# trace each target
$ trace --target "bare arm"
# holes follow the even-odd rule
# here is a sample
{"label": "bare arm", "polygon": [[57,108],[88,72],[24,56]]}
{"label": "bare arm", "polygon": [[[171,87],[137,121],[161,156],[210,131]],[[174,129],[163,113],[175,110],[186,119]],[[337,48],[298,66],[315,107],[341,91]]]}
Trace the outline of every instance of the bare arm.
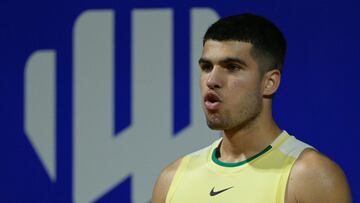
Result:
{"label": "bare arm", "polygon": [[173,178],[180,163],[182,159],[180,158],[169,165],[164,169],[163,169],[158,178],[156,182],[153,190],[152,199],[152,203],[165,203],[167,194]]}
{"label": "bare arm", "polygon": [[308,149],[304,151],[294,165],[289,178],[286,196],[286,203],[320,203],[324,202],[329,203],[352,203],[350,189],[345,176],[340,167],[335,163],[325,156],[316,151]]}

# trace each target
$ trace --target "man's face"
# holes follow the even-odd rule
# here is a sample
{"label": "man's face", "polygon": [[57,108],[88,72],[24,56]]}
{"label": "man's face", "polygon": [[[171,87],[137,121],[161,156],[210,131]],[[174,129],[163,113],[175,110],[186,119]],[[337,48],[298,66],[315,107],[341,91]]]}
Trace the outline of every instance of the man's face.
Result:
{"label": "man's face", "polygon": [[252,44],[246,42],[232,41],[221,41],[209,40],[204,43],[203,52],[199,64],[201,73],[200,80],[201,92],[203,99],[202,105],[206,116],[208,126],[212,129],[221,130],[229,130],[246,127],[250,123],[256,119],[262,110],[261,75],[256,61],[251,57],[250,52]]}

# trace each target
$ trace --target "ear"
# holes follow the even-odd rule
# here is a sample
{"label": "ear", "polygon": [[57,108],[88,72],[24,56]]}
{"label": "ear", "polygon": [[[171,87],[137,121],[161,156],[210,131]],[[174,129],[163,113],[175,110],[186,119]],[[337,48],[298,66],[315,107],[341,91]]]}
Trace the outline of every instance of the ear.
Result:
{"label": "ear", "polygon": [[278,69],[274,69],[265,73],[263,79],[263,96],[267,97],[271,97],[277,90],[280,84],[281,78],[281,73]]}

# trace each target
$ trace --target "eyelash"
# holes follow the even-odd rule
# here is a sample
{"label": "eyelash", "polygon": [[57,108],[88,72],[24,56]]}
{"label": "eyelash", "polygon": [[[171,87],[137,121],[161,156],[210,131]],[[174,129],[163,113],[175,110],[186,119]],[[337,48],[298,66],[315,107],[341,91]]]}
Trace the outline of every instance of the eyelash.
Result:
{"label": "eyelash", "polygon": [[212,70],[213,66],[209,64],[203,64],[205,65],[200,65],[201,70],[205,72],[210,72]]}
{"label": "eyelash", "polygon": [[233,72],[237,71],[237,70],[241,69],[241,67],[235,64],[228,64],[225,66],[228,71]]}
{"label": "eyelash", "polygon": [[[239,65],[235,64],[227,64],[223,67],[226,69],[230,72],[234,72],[242,68]],[[204,65],[200,65],[200,69],[204,72],[211,72],[211,71],[213,68],[214,67],[210,64],[202,64]]]}

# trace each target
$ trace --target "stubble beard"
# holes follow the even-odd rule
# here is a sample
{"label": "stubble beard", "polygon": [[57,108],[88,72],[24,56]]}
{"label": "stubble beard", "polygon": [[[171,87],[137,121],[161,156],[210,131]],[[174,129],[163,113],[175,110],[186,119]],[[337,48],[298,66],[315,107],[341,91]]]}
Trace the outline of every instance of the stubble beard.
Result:
{"label": "stubble beard", "polygon": [[239,104],[238,108],[232,111],[228,109],[223,111],[213,112],[205,112],[207,123],[210,129],[217,130],[222,130],[226,131],[231,130],[235,130],[233,129],[239,130],[247,128],[252,125],[259,116],[262,111],[263,105],[262,96],[257,92],[253,92],[253,93],[246,95],[245,98],[241,104]]}

